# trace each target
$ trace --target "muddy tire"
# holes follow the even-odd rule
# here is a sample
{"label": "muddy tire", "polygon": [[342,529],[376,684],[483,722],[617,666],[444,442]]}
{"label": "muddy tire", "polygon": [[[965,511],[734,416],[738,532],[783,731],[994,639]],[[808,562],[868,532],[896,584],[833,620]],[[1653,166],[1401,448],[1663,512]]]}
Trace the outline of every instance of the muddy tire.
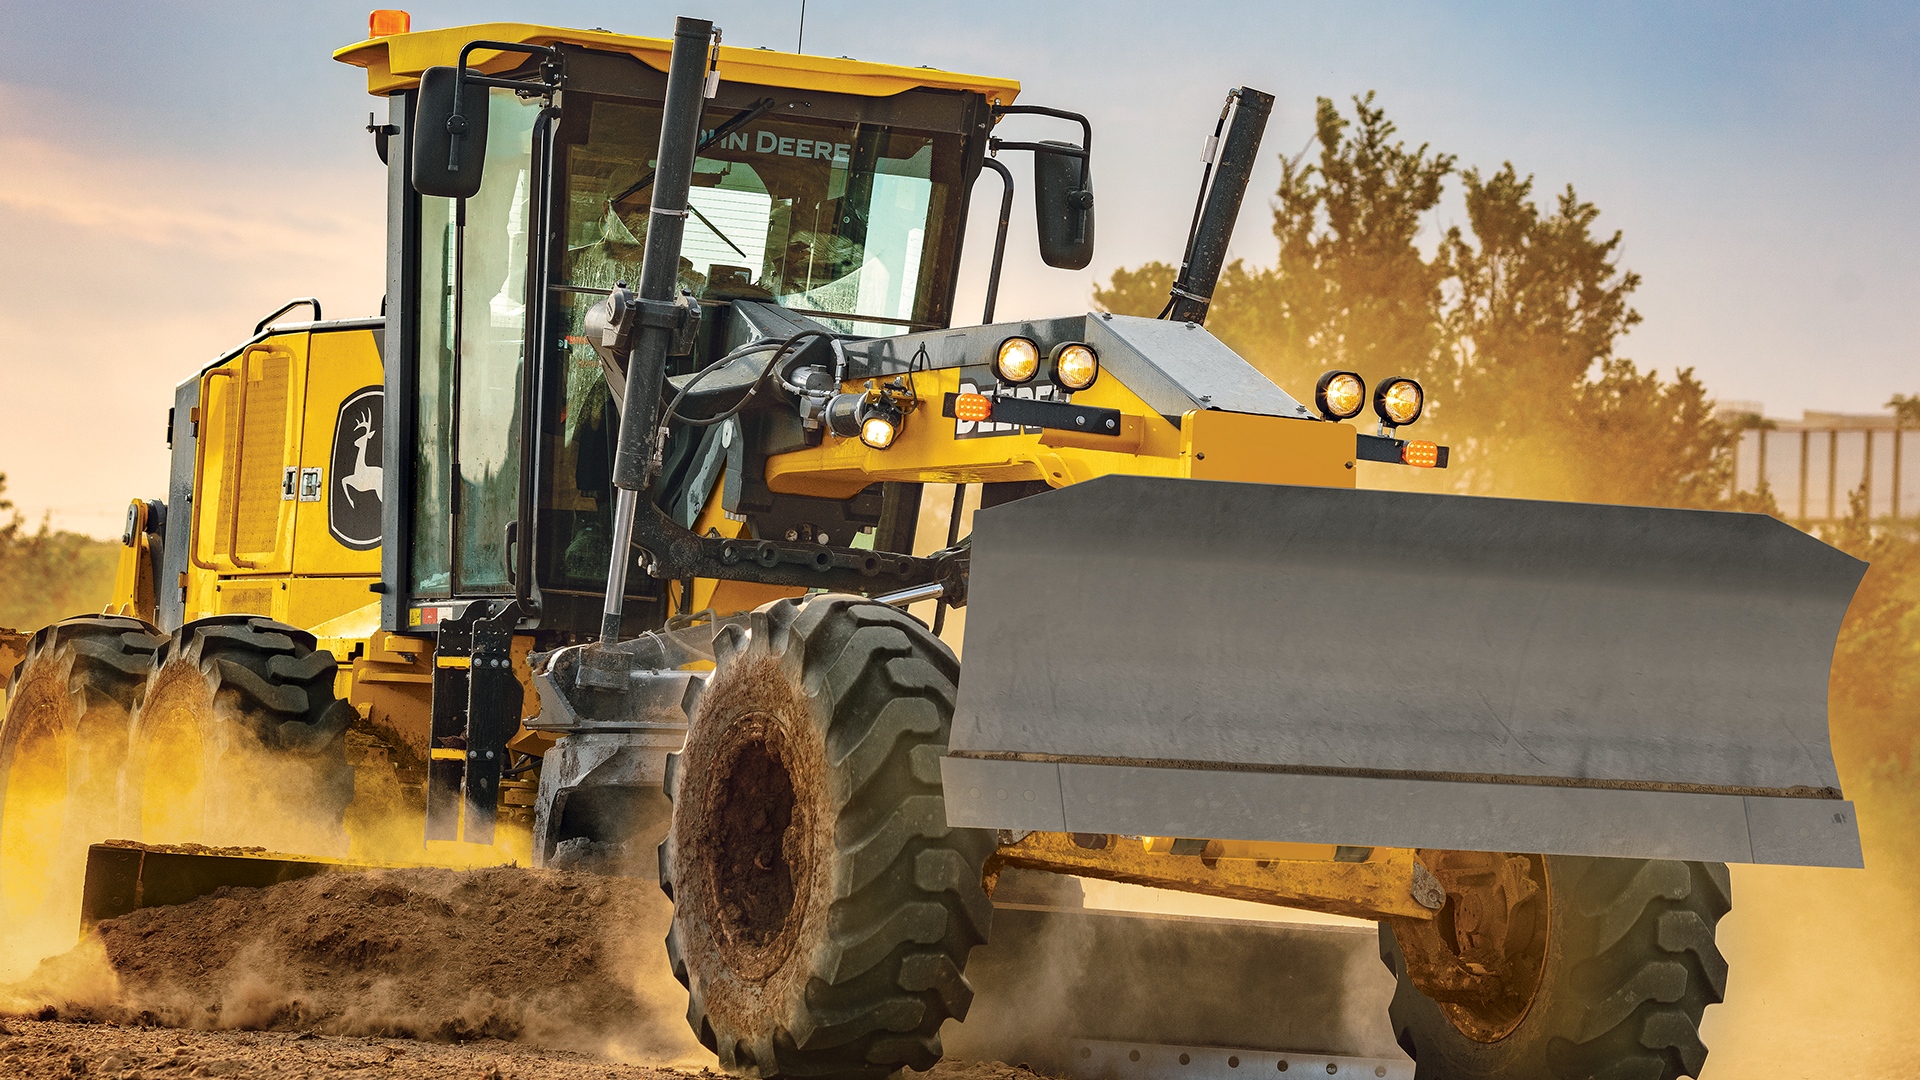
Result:
{"label": "muddy tire", "polygon": [[986,941],[992,909],[981,888],[981,865],[996,846],[993,833],[946,826],[939,762],[947,745],[958,671],[955,656],[921,624],[896,609],[854,597],[830,594],[774,602],[753,612],[746,625],[724,626],[716,638],[717,669],[695,712],[684,751],[669,759],[665,784],[675,815],[660,854],[661,885],[675,903],[667,946],[672,970],[689,991],[688,1023],[727,1071],[753,1076],[883,1076],[902,1066],[929,1069],[940,1057],[939,1027],[947,1018],[964,1018],[973,994],[962,974],[971,948]]}
{"label": "muddy tire", "polygon": [[142,697],[152,655],[166,639],[154,627],[136,618],[102,615],[71,618],[35,632],[13,676],[6,714],[0,722],[0,876],[0,918],[34,917],[51,892],[54,879],[72,877],[73,907],[78,905],[78,877],[87,845],[109,837],[117,823],[117,779],[126,748],[130,716]]}
{"label": "muddy tire", "polygon": [[1548,929],[1538,988],[1516,1027],[1491,1043],[1467,1036],[1446,1007],[1424,996],[1408,978],[1407,965],[1392,930],[1381,924],[1380,956],[1400,981],[1388,1012],[1400,1046],[1416,1061],[1416,1080],[1499,1077],[1505,1080],[1616,1078],[1623,1080],[1665,1080],[1698,1075],[1708,1052],[1698,1033],[1705,1006],[1722,1001],[1728,968],[1714,941],[1715,926],[1731,907],[1730,879],[1724,864],[1546,856]]}
{"label": "muddy tire", "polygon": [[257,616],[229,615],[197,620],[176,630],[157,652],[141,704],[134,715],[121,790],[122,826],[147,842],[251,845],[304,853],[345,853],[344,813],[353,796],[353,771],[345,756],[345,735],[355,712],[333,692],[337,663],[307,632]]}

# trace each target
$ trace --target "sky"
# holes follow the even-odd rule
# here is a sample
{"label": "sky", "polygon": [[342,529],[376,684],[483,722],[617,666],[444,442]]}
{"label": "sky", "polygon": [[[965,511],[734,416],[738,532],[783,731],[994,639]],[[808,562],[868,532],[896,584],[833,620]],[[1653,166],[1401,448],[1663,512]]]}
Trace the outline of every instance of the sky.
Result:
{"label": "sky", "polygon": [[[1878,412],[1893,393],[1920,394],[1920,214],[1912,197],[1920,145],[1920,6],[1889,3],[1304,3],[1227,0],[1178,8],[1149,2],[931,3],[813,0],[806,5],[804,51],[1018,78],[1023,101],[1082,111],[1094,122],[1098,251],[1086,272],[1049,271],[1036,257],[1029,201],[1017,201],[999,317],[1081,312],[1113,268],[1178,258],[1199,180],[1201,147],[1228,89],[1246,84],[1278,97],[1230,254],[1272,264],[1271,204],[1281,158],[1307,146],[1316,101],[1372,91],[1405,137],[1489,172],[1510,160],[1546,200],[1569,184],[1601,210],[1599,228],[1624,234],[1620,264],[1645,278],[1632,303],[1645,318],[1619,349],[1645,368],[1692,367],[1719,399],[1762,403],[1768,416],[1797,417],[1804,410]],[[0,0],[11,46],[0,92],[0,473],[28,519],[99,536],[117,536],[127,499],[165,493],[164,423],[173,388],[291,296],[319,296],[329,318],[377,313],[383,282],[384,174],[364,128],[370,108],[362,71],[331,61],[330,52],[365,36],[367,7],[333,2],[96,2],[85,7]],[[795,48],[799,0],[528,4],[442,1],[411,6],[415,29],[519,19],[667,37],[676,13],[713,19],[730,45]],[[982,183],[963,259],[959,311],[978,313],[997,191]],[[1466,221],[1455,181],[1422,240]],[[1062,137],[1047,121],[1021,117],[1001,129],[1011,138]]]}

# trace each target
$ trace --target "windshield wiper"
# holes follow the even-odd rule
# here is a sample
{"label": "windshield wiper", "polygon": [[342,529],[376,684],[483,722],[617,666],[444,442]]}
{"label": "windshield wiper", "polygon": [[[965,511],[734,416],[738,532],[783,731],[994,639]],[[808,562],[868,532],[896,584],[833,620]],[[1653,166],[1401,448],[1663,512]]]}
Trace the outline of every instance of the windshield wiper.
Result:
{"label": "windshield wiper", "polygon": [[736,251],[743,259],[748,257],[746,253],[728,237],[689,200],[688,210],[712,231],[716,235]]}
{"label": "windshield wiper", "polygon": [[[748,109],[736,115],[714,129],[696,147],[696,157],[737,129],[762,115],[775,105],[774,98],[766,97],[757,101]],[[658,170],[650,170],[631,186],[609,200],[610,204],[617,206],[651,185]]]}

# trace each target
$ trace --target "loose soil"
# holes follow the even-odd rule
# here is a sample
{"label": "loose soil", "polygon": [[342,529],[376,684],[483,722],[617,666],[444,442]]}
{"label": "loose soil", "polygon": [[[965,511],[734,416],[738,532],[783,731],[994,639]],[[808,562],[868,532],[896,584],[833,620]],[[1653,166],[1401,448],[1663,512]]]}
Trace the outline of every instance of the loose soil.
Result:
{"label": "loose soil", "polygon": [[0,1008],[63,1019],[195,1029],[285,1032],[462,1042],[492,1039],[664,1064],[709,1060],[680,1020],[685,997],[666,969],[661,946],[670,910],[653,882],[565,872],[498,867],[465,871],[426,868],[325,875],[263,889],[225,888],[187,904],[143,909],[103,923],[74,951],[46,961],[26,983],[0,992]]}
{"label": "loose soil", "polygon": [[[692,1039],[683,1019],[685,995],[666,968],[662,943],[671,909],[654,882],[573,872],[498,867],[463,871],[425,868],[325,875],[262,889],[226,888],[187,904],[145,909],[102,923],[78,948],[43,962],[29,980],[0,988],[0,1078],[27,1080],[100,1076],[124,1080],[264,1076],[441,1080],[681,1080],[709,1076],[712,1057]],[[924,1080],[1036,1080],[1033,1071],[1014,1066],[945,1061]]]}

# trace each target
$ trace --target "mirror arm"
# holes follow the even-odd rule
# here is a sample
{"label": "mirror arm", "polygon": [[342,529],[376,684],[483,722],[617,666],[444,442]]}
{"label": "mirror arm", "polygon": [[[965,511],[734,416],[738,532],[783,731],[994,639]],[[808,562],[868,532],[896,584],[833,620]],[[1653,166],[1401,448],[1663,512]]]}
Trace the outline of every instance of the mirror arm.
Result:
{"label": "mirror arm", "polygon": [[[460,52],[456,69],[453,109],[447,121],[448,143],[448,172],[458,173],[460,168],[459,156],[461,144],[468,131],[468,123],[463,111],[465,84],[470,83],[531,93],[550,95],[560,87],[564,79],[562,53],[555,47],[476,39],[466,44]],[[469,54],[477,48],[484,48],[504,52],[518,52],[542,57],[542,82],[501,79],[470,73],[468,63]]]}
{"label": "mirror arm", "polygon": [[1077,122],[1082,130],[1082,143],[1078,148],[1029,142],[1005,141],[995,138],[989,140],[989,151],[996,154],[1001,150],[1023,150],[1080,158],[1083,163],[1081,171],[1081,189],[1070,194],[1070,204],[1076,211],[1076,243],[1085,243],[1088,215],[1093,203],[1090,181],[1091,153],[1091,123],[1084,114],[1037,105],[995,105],[993,109],[994,119],[1008,115],[1040,115]]}

